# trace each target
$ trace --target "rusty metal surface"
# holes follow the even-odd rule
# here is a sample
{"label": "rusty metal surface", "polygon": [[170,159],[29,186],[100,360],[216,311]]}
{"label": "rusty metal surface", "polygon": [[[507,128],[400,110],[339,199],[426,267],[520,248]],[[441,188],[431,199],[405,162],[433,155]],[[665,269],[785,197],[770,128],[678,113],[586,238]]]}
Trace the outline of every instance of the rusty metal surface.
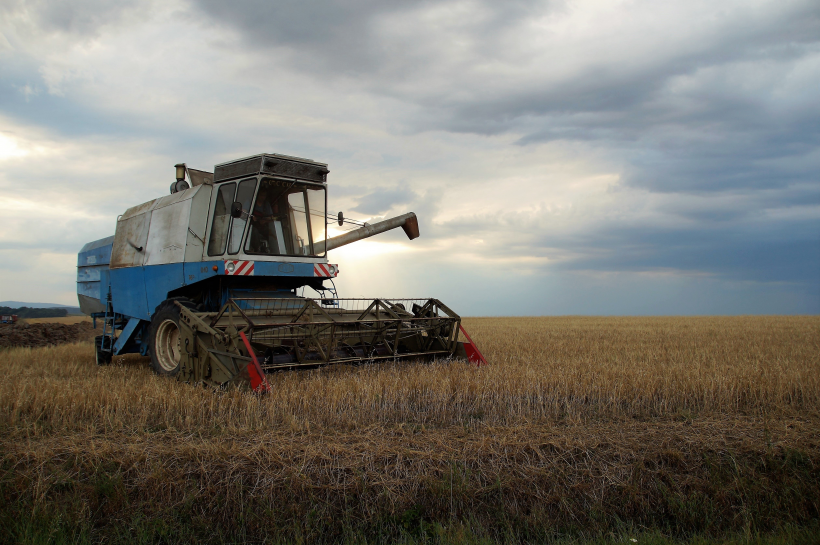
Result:
{"label": "rusty metal surface", "polygon": [[118,221],[126,220],[149,211],[153,208],[155,204],[159,199],[153,199],[153,200],[134,206],[126,210],[126,212],[119,217]]}
{"label": "rusty metal surface", "polygon": [[326,164],[317,162],[309,159],[277,154],[261,154],[215,165],[214,174],[214,183],[260,174],[264,174],[291,179],[297,179],[320,183],[326,182],[326,177],[329,172]]}
{"label": "rusty metal surface", "polygon": [[151,202],[129,210],[129,212],[135,211],[135,213],[123,215],[118,221],[112,248],[110,268],[114,269],[127,267],[142,266],[144,259],[144,252],[147,239],[150,220],[150,206],[144,205],[153,205],[155,201]]}
{"label": "rusty metal surface", "polygon": [[[127,267],[176,263],[186,261],[201,261],[207,209],[212,186],[202,184],[193,188],[147,202],[129,209],[118,220],[112,250],[110,267],[113,269]],[[186,252],[190,243],[193,251]]]}
{"label": "rusty metal surface", "polygon": [[372,224],[366,224],[362,227],[339,236],[328,239],[324,242],[319,242],[315,244],[315,253],[320,254],[333,249],[391,230],[400,227],[402,227],[407,235],[411,240],[418,237],[418,224],[416,214],[411,212]]}
{"label": "rusty metal surface", "polygon": [[155,265],[184,262],[185,250],[188,238],[188,232],[191,204],[191,199],[185,199],[152,211],[148,235],[144,255],[145,253],[144,265]]}
{"label": "rusty metal surface", "polygon": [[264,372],[332,364],[417,358],[452,357],[458,346],[460,317],[437,299],[339,299],[329,300],[293,298],[232,299],[217,313],[200,313],[181,306],[180,325],[182,354],[180,380],[220,385],[249,379],[240,377],[252,356],[240,339],[239,332],[245,334]]}
{"label": "rusty metal surface", "polygon": [[213,185],[213,173],[190,168],[188,168],[187,171],[191,181],[191,186],[194,187],[204,184],[209,185]]}

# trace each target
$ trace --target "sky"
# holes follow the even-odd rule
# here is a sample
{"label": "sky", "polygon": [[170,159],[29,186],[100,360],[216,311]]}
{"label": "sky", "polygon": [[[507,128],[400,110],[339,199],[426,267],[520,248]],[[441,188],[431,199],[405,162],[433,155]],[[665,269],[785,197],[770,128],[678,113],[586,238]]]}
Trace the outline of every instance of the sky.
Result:
{"label": "sky", "polygon": [[132,206],[167,194],[178,161],[206,171],[221,162],[262,152],[294,155],[328,163],[329,212],[369,221],[414,210],[419,217],[421,237],[409,242],[400,230],[329,252],[330,262],[340,264],[340,297],[438,297],[461,315],[577,315],[820,314],[820,5],[816,0],[554,1],[232,0],[3,0],[0,9],[0,300],[75,304],[76,254],[84,243],[114,234],[117,216]]}

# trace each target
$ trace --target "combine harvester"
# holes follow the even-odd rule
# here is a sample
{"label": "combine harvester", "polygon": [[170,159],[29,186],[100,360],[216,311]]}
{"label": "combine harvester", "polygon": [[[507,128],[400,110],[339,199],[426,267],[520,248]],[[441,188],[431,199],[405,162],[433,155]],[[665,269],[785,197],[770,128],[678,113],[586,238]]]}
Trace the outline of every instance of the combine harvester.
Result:
{"label": "combine harvester", "polygon": [[[460,317],[437,299],[338,299],[333,280],[339,273],[338,266],[328,262],[327,251],[401,226],[410,240],[419,236],[418,220],[413,212],[362,227],[327,239],[327,165],[306,159],[274,154],[264,154],[216,165],[213,173],[176,166],[176,180],[171,186],[171,194],[131,208],[118,218],[114,236],[85,244],[78,256],[78,297],[81,311],[103,321],[103,335],[96,337],[96,363],[109,363],[114,355],[130,353],[150,354],[153,371],[192,383],[249,386],[256,391],[268,390],[267,371],[379,360],[462,357],[476,364],[487,363],[461,326]],[[319,297],[307,298],[296,295],[306,287],[312,288]],[[347,222],[340,211],[337,219],[340,226]],[[458,342],[459,331],[465,336],[465,342]]]}

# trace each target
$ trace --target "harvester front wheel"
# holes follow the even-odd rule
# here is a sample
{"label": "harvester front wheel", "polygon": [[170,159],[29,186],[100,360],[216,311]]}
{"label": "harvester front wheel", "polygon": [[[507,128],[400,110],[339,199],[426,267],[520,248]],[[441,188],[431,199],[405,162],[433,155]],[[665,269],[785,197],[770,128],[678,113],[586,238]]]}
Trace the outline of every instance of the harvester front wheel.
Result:
{"label": "harvester front wheel", "polygon": [[157,307],[152,317],[150,339],[151,366],[156,374],[168,376],[173,376],[179,371],[180,351],[179,336],[179,325],[180,311],[177,302],[189,308],[195,308],[194,304],[186,298],[173,298],[165,301]]}

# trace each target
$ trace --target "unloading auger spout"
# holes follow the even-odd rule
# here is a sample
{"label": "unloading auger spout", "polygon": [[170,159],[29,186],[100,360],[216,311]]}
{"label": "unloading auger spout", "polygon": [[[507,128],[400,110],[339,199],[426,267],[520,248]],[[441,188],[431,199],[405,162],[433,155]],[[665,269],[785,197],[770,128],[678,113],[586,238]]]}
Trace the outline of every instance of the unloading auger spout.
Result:
{"label": "unloading auger spout", "polygon": [[402,227],[409,240],[419,237],[419,230],[417,217],[415,213],[411,212],[396,217],[370,224],[366,224],[362,227],[339,236],[328,239],[327,241],[318,243],[317,246],[319,253],[337,248],[399,227]]}

